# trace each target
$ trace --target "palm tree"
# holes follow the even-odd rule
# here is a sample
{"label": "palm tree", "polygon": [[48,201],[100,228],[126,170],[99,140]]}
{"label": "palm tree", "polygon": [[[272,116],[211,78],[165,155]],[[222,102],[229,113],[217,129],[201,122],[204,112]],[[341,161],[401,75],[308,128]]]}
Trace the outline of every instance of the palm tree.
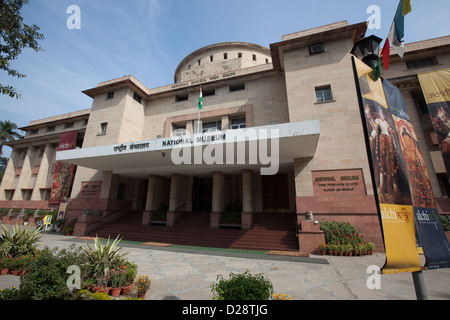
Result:
{"label": "palm tree", "polygon": [[13,141],[17,138],[21,138],[22,136],[18,133],[13,130],[18,130],[17,124],[14,123],[8,120],[4,121],[0,120],[0,155],[4,154],[3,153],[2,148],[4,143],[9,141]]}

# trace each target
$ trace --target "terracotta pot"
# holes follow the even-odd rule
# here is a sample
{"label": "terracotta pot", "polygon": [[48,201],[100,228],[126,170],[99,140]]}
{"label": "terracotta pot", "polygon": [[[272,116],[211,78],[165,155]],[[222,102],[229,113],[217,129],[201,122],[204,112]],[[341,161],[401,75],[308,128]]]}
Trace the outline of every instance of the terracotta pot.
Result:
{"label": "terracotta pot", "polygon": [[138,293],[137,296],[139,298],[145,299],[145,297],[146,293]]}
{"label": "terracotta pot", "polygon": [[10,273],[13,275],[17,275],[15,276],[19,275],[20,270],[10,270]]}
{"label": "terracotta pot", "polygon": [[132,283],[130,284],[126,287],[122,287],[121,290],[121,295],[127,295],[130,290],[132,286]]}
{"label": "terracotta pot", "polygon": [[0,275],[7,275],[9,271],[9,269],[7,268],[2,269],[0,271]]}
{"label": "terracotta pot", "polygon": [[101,287],[99,290],[99,292],[102,292],[109,293],[109,292],[111,288],[112,287]]}
{"label": "terracotta pot", "polygon": [[110,295],[114,297],[118,297],[120,294],[122,289],[120,288],[111,288],[109,292]]}

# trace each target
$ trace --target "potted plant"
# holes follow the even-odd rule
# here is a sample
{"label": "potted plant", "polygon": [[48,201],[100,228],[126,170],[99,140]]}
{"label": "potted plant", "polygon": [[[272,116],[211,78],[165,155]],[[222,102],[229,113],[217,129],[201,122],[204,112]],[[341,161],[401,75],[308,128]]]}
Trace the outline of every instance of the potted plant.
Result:
{"label": "potted plant", "polygon": [[24,216],[24,225],[28,225],[30,218],[34,215],[35,211],[36,210],[31,209],[27,209],[26,211],[25,209]]}
{"label": "potted plant", "polygon": [[10,209],[5,208],[1,208],[0,211],[0,223],[1,223],[4,217],[7,216],[10,210]]}
{"label": "potted plant", "polygon": [[150,287],[151,283],[151,279],[147,276],[142,276],[142,275],[138,277],[137,277],[135,281],[134,285],[137,291],[137,296],[140,298],[144,298],[146,294],[146,293]]}
{"label": "potted plant", "polygon": [[21,211],[21,209],[19,208],[13,208],[11,211],[10,216],[15,219],[17,218]]}
{"label": "potted plant", "polygon": [[318,250],[321,255],[324,255],[327,249],[327,247],[324,243],[320,243],[318,247]]}
{"label": "potted plant", "polygon": [[0,274],[3,275],[4,275],[8,274],[11,263],[10,260],[12,259],[9,257],[5,257],[0,260]]}
{"label": "potted plant", "polygon": [[55,224],[56,232],[61,232],[62,226],[64,225],[65,221],[65,219],[64,218],[60,218],[55,221]]}
{"label": "potted plant", "polygon": [[124,270],[125,266],[120,266],[119,268],[113,269],[110,270],[110,282],[111,286],[110,293],[112,296],[117,297],[119,296],[122,290],[122,286],[124,285],[125,281],[125,276],[126,270]]}
{"label": "potted plant", "polygon": [[374,243],[368,242],[366,246],[367,246],[367,250],[369,255],[372,255],[375,247]]}
{"label": "potted plant", "polygon": [[337,251],[337,245],[333,244],[328,244],[327,246],[328,254],[330,255],[334,255]]}

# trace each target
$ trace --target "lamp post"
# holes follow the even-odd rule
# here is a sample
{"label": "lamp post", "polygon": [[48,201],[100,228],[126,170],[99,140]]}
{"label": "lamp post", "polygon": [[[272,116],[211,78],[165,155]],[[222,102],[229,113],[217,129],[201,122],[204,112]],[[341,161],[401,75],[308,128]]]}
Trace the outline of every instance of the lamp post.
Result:
{"label": "lamp post", "polygon": [[361,39],[355,43],[353,48],[350,52],[366,64],[373,69],[376,67],[378,61],[380,49],[380,45],[382,41],[382,39],[376,36],[372,35],[371,36],[365,37]]}

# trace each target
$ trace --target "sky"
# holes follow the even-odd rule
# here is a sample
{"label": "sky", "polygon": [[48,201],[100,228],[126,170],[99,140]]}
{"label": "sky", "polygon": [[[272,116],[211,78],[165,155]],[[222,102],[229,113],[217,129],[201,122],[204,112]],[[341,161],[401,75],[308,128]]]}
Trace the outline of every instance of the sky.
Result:
{"label": "sky", "polygon": [[[269,47],[271,43],[279,42],[284,35],[340,21],[346,20],[351,24],[367,21],[374,12],[367,12],[370,5],[376,5],[380,10],[380,29],[368,29],[366,35],[373,34],[386,39],[398,4],[397,0],[319,0],[313,1],[293,0],[87,0],[30,0],[29,4],[23,7],[21,11],[25,24],[37,24],[46,38],[39,42],[42,49],[39,53],[27,48],[10,66],[22,73],[26,74],[26,78],[18,79],[8,76],[6,72],[0,70],[0,84],[13,85],[22,96],[19,100],[0,94],[0,120],[9,120],[21,127],[28,125],[30,121],[89,108],[93,101],[81,91],[95,87],[98,83],[131,74],[150,89],[174,83],[174,73],[179,63],[190,53],[207,45],[229,41],[240,41],[254,43]],[[405,43],[414,42],[449,35],[450,23],[447,14],[450,4],[448,0],[411,0],[412,10],[405,18]],[[69,29],[67,23],[73,16],[73,11],[66,12],[71,4],[80,7],[80,29]],[[10,148],[5,146],[3,156],[9,156]]]}

